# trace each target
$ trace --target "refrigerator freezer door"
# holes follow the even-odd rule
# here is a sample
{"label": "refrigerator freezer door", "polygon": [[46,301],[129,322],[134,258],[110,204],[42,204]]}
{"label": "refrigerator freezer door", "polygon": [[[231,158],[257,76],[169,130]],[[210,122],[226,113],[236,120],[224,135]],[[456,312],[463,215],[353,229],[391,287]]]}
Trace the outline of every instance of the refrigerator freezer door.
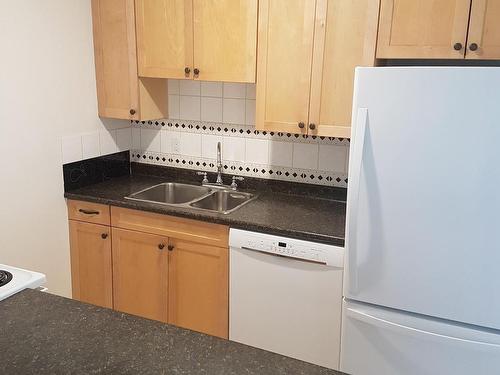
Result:
{"label": "refrigerator freezer door", "polygon": [[498,235],[500,228],[500,68],[357,68],[349,181],[345,296],[350,299],[436,317],[493,328],[500,329],[500,241]]}
{"label": "refrigerator freezer door", "polygon": [[341,371],[354,375],[373,375],[377,374],[392,375],[431,375],[440,374],[467,375],[474,374],[489,375],[498,374],[500,366],[500,334],[477,330],[417,316],[345,301],[344,309],[341,362]]}

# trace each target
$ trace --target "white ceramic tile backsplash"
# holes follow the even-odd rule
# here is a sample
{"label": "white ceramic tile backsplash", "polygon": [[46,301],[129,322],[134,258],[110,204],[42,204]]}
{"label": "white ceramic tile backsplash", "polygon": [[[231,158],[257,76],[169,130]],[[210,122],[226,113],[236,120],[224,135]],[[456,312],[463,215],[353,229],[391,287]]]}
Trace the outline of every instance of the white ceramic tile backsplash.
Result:
{"label": "white ceramic tile backsplash", "polygon": [[293,165],[292,161],[293,157],[293,143],[289,142],[274,141],[270,141],[269,150],[269,164],[284,167],[292,167]]}
{"label": "white ceramic tile backsplash", "polygon": [[245,161],[249,163],[256,164],[265,164],[265,165],[269,164],[269,141],[260,139],[247,139],[246,142]]}
{"label": "white ceramic tile backsplash", "polygon": [[180,92],[179,90],[180,95],[193,96],[200,96],[201,94],[201,90],[200,81],[188,80],[180,80],[179,86],[180,90]]}
{"label": "white ceramic tile backsplash", "polygon": [[319,170],[332,171],[347,172],[347,159],[348,155],[344,147],[337,146],[333,145],[319,145],[319,155],[318,159],[319,163]]}
{"label": "white ceramic tile backsplash", "polygon": [[224,83],[223,90],[223,94],[224,98],[245,99],[246,97],[246,93],[247,89],[246,84],[238,83]]}
{"label": "white ceramic tile backsplash", "polygon": [[246,148],[246,138],[228,137],[224,137],[223,142],[223,156],[224,160],[232,161],[245,162],[245,158],[246,154],[245,150]]}
{"label": "white ceramic tile backsplash", "polygon": [[116,141],[117,135],[116,130],[103,130],[99,132],[99,138],[101,154],[104,155],[115,153],[119,151],[118,149],[117,140]]}
{"label": "white ceramic tile backsplash", "polygon": [[222,98],[212,97],[201,97],[201,120],[209,122],[221,122],[223,117],[223,103]]}
{"label": "white ceramic tile backsplash", "polygon": [[131,149],[132,161],[200,170],[215,170],[215,163],[217,142],[221,142],[225,172],[250,176],[346,187],[349,144],[349,140],[323,137],[308,137],[271,132],[262,132],[255,130],[255,84],[235,84],[231,83],[169,80],[168,90],[170,119],[146,122],[133,122],[132,127],[89,133],[62,139],[63,162],[67,163],[84,159]]}
{"label": "white ceramic tile backsplash", "polygon": [[152,152],[161,152],[161,135],[158,131],[151,129],[141,129],[141,149]]}
{"label": "white ceramic tile backsplash", "polygon": [[84,134],[81,136],[82,150],[82,159],[88,159],[100,156],[99,131],[94,131],[96,132]]}
{"label": "white ceramic tile backsplash", "polygon": [[116,137],[118,149],[120,152],[130,150],[132,146],[132,129],[130,128],[127,128],[123,129],[118,129],[116,132]]}
{"label": "white ceramic tile backsplash", "polygon": [[201,138],[202,138],[201,134],[196,134],[184,132],[181,132],[180,143],[180,153],[183,155],[201,157],[202,151],[202,142]]}
{"label": "white ceramic tile backsplash", "polygon": [[62,138],[62,156],[63,164],[74,162],[82,159],[82,140],[81,136],[68,136]]}
{"label": "white ceramic tile backsplash", "polygon": [[221,98],[223,94],[223,83],[219,82],[208,82],[202,81],[201,84],[201,96],[206,97],[216,97]]}
{"label": "white ceramic tile backsplash", "polygon": [[246,116],[246,99],[226,99],[226,97],[223,101],[223,123],[228,124],[245,124]]}
{"label": "white ceramic tile backsplash", "polygon": [[171,118],[179,118],[180,116],[180,96],[178,95],[170,95],[169,93],[168,98],[168,108],[169,114]]}
{"label": "white ceramic tile backsplash", "polygon": [[205,158],[212,159],[216,159],[217,157],[217,143],[220,142],[222,147],[222,144],[224,140],[224,138],[220,136],[210,135],[203,135],[202,138],[202,157]]}
{"label": "white ceramic tile backsplash", "polygon": [[179,117],[186,120],[199,121],[200,119],[200,112],[201,96],[184,96],[180,95],[180,108]]}
{"label": "white ceramic tile backsplash", "polygon": [[255,84],[249,84],[195,81],[185,80],[169,80],[168,86],[169,100],[169,118],[195,121],[220,122],[227,124],[255,125]]}
{"label": "white ceramic tile backsplash", "polygon": [[132,149],[141,149],[141,129],[139,128],[132,128]]}
{"label": "white ceramic tile backsplash", "polygon": [[293,161],[293,167],[295,168],[316,170],[318,167],[319,147],[318,144],[297,143],[294,144]]}

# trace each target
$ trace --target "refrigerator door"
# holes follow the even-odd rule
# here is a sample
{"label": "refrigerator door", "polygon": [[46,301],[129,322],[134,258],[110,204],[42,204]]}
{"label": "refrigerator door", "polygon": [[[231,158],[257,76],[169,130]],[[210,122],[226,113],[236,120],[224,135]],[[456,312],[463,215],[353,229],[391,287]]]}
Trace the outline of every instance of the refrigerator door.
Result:
{"label": "refrigerator door", "polygon": [[346,245],[347,250],[345,296],[350,299],[500,330],[500,242],[498,235],[500,228],[500,68],[433,68],[358,68],[356,75],[353,126],[350,161]]}
{"label": "refrigerator door", "polygon": [[341,363],[341,371],[354,375],[373,375],[377,374],[392,375],[409,375],[444,374],[462,375],[479,374],[483,375],[498,374],[500,366],[500,335],[491,332],[476,330],[462,326],[445,322],[356,303],[344,302]]}

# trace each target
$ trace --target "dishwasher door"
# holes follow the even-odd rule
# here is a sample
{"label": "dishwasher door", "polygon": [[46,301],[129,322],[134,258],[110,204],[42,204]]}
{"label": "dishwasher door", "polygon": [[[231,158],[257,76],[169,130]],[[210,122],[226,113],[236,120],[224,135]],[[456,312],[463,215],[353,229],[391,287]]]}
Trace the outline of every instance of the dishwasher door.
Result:
{"label": "dishwasher door", "polygon": [[337,370],[339,366],[341,327],[342,289],[342,268],[333,267],[252,250],[232,247],[230,253],[230,339],[241,343]]}

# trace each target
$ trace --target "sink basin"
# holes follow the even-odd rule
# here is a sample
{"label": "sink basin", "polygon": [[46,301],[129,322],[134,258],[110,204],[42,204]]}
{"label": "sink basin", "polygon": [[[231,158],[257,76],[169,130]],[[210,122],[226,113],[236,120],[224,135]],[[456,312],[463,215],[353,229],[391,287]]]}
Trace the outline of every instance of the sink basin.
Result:
{"label": "sink basin", "polygon": [[195,208],[227,214],[239,208],[243,205],[247,203],[256,198],[253,194],[227,190],[223,190],[219,191],[216,191],[208,196],[197,201],[191,203],[190,206]]}
{"label": "sink basin", "polygon": [[212,189],[206,187],[200,186],[177,183],[165,183],[156,185],[125,197],[128,199],[163,204],[178,205],[185,204],[201,198],[211,193]]}

